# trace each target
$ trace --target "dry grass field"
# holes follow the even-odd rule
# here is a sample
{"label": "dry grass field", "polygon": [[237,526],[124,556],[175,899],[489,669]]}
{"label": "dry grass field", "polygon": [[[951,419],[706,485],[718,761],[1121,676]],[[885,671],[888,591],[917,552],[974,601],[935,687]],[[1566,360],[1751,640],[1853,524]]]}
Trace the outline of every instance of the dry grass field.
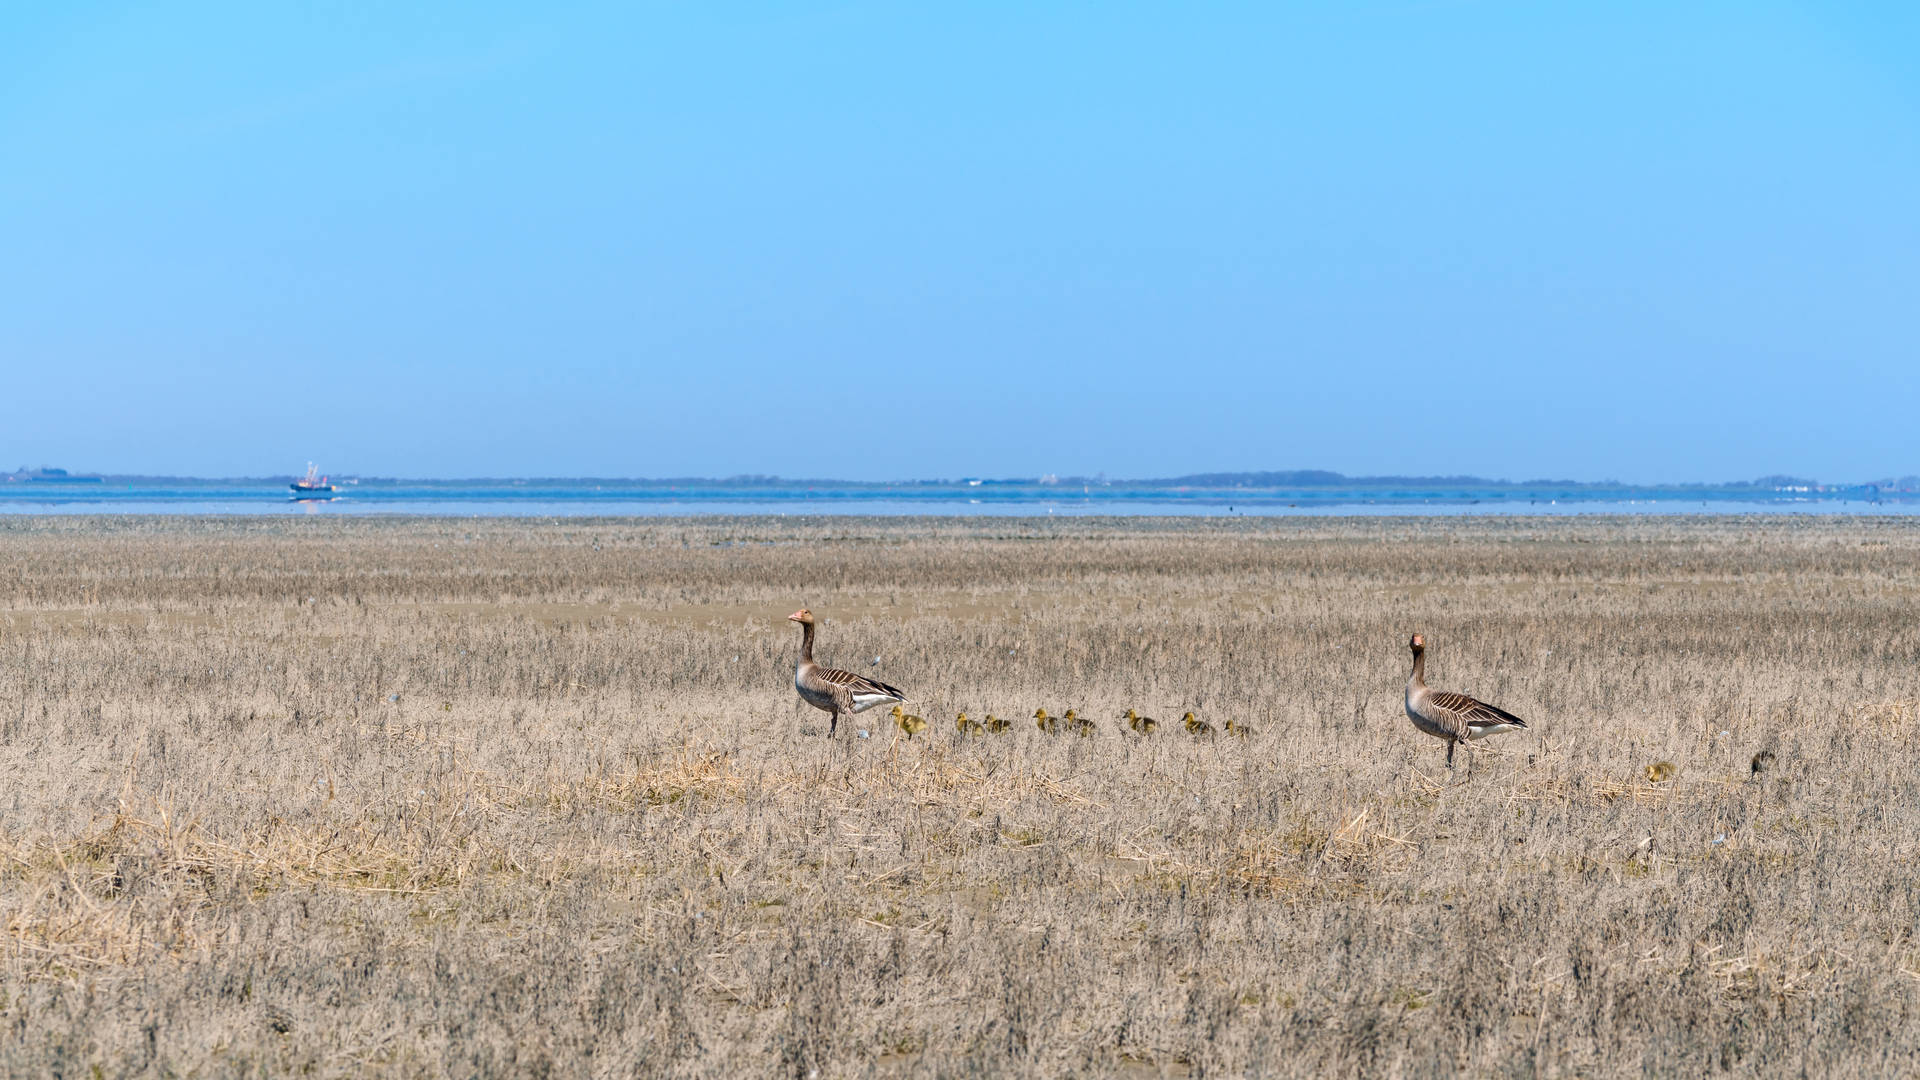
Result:
{"label": "dry grass field", "polygon": [[[1018,521],[761,519],[681,521],[347,520],[0,519],[0,1072],[60,1076],[1043,1076],[1912,1074],[1920,1067],[1920,521],[1892,519]],[[818,657],[906,687],[932,729],[908,742],[874,709],[832,743],[790,686],[802,604],[824,617]],[[1412,631],[1427,634],[1431,683],[1482,695],[1533,723],[1481,745],[1470,780],[1400,709]],[[1045,736],[1026,718],[1037,705],[1094,716],[1094,737]],[[1173,722],[1187,708],[1255,733],[1195,742]],[[1005,736],[957,735],[957,710],[1016,719]],[[1114,716],[1131,705],[1165,726],[1137,739]]]}

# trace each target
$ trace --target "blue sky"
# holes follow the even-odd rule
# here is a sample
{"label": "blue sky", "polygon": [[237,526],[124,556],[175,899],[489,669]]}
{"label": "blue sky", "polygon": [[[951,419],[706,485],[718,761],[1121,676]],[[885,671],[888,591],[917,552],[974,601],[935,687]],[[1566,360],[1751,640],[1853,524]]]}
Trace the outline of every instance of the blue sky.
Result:
{"label": "blue sky", "polygon": [[1784,3],[752,4],[231,5],[41,4],[0,18],[0,463],[206,475],[290,473],[312,458],[337,474],[440,475],[1119,476],[1263,468],[1659,480],[1721,479],[1784,471],[1840,481],[1920,471],[1914,402],[1920,399],[1920,17],[1912,5]]}

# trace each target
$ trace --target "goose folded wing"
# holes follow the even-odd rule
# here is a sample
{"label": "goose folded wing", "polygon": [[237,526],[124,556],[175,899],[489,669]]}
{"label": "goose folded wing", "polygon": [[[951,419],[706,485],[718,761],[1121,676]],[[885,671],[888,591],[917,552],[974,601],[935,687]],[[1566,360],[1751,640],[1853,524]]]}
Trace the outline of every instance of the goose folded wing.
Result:
{"label": "goose folded wing", "polygon": [[1465,694],[1454,692],[1439,692],[1432,695],[1431,700],[1436,706],[1457,719],[1462,726],[1485,726],[1508,725],[1523,728],[1527,726],[1524,720],[1506,711]]}
{"label": "goose folded wing", "polygon": [[905,700],[906,695],[895,687],[851,672],[839,669],[824,668],[816,670],[816,675],[823,682],[843,688],[856,700],[861,698]]}

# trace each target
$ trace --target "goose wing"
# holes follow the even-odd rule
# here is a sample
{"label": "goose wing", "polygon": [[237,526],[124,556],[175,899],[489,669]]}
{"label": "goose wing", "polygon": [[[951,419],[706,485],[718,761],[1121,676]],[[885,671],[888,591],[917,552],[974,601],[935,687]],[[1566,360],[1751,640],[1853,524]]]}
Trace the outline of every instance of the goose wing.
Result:
{"label": "goose wing", "polygon": [[1434,707],[1454,722],[1461,735],[1465,736],[1470,728],[1506,725],[1518,728],[1527,728],[1526,722],[1513,714],[1465,694],[1456,692],[1433,692],[1429,700]]}
{"label": "goose wing", "polygon": [[884,700],[906,701],[906,695],[896,687],[841,669],[815,667],[813,674],[822,683],[843,689],[858,703],[865,699],[863,707]]}

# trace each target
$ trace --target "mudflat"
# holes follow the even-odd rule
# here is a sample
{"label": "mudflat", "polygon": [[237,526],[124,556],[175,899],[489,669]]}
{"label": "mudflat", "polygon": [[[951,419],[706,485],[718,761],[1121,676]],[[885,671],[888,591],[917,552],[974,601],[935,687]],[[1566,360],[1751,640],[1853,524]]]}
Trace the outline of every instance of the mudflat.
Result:
{"label": "mudflat", "polygon": [[[1754,517],[1230,520],[25,518],[0,520],[0,1066],[12,1075],[1092,1075],[1888,1073],[1912,1067],[1920,974],[1920,522],[1909,518]],[[791,687],[800,606],[822,617],[816,658],[905,688],[930,730],[909,741],[876,709],[831,740]],[[1412,729],[1401,700],[1412,632],[1427,636],[1429,683],[1478,695],[1528,720],[1447,772],[1444,744]],[[1044,734],[1028,717],[1039,707],[1093,717],[1093,735]],[[1013,720],[1006,735],[959,733],[958,711]],[[1221,733],[1195,740],[1176,721],[1189,709]],[[1117,717],[1127,707],[1161,722],[1143,738]]]}

